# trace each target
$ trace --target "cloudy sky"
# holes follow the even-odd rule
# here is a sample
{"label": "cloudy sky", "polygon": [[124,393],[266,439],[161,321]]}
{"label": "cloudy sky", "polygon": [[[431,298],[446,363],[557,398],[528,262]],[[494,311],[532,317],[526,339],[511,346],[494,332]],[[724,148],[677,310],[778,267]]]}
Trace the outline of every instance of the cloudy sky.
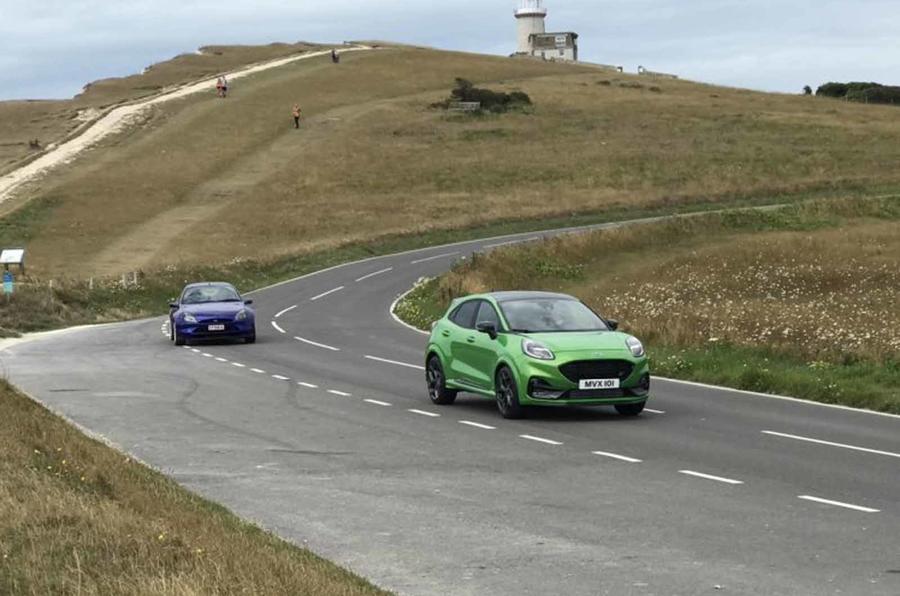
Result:
{"label": "cloudy sky", "polygon": [[[0,62],[0,99],[70,97],[87,82],[101,78],[131,74],[148,65],[207,44],[251,44],[278,41],[335,41],[374,38],[503,55],[515,50],[515,24],[512,14],[519,0],[243,0],[0,0],[0,39],[4,39]],[[621,65],[631,72],[640,65],[701,81],[766,90],[792,92],[830,80],[869,80],[900,85],[900,0],[544,0],[549,10],[548,29],[578,31],[583,60]]]}

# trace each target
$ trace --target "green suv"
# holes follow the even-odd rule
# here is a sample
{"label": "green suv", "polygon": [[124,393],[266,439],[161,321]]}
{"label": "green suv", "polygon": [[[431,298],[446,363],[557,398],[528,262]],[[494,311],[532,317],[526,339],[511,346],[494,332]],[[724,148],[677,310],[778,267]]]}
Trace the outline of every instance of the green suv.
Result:
{"label": "green suv", "polygon": [[458,392],[463,391],[495,398],[501,415],[507,418],[522,418],[525,406],[614,405],[620,414],[630,416],[640,415],[649,396],[650,380],[648,359],[638,338],[617,331],[617,321],[603,319],[576,298],[562,294],[539,292],[496,292],[455,300],[443,318],[434,323],[426,353],[426,377],[429,395],[434,404],[448,405],[454,402]]}

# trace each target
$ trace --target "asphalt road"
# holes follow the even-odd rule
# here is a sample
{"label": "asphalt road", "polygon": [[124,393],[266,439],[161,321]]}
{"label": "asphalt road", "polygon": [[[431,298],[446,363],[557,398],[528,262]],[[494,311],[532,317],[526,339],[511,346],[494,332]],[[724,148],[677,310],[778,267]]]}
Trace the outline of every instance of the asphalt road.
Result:
{"label": "asphalt road", "polygon": [[392,302],[419,278],[444,272],[454,260],[499,243],[533,239],[536,234],[434,248],[342,266],[256,292],[259,343],[252,345],[208,345],[177,349],[163,336],[163,319],[92,328],[16,344],[0,353],[7,376],[32,396],[206,497],[391,589],[407,594],[785,594],[900,595],[900,418],[656,379],[649,410],[636,420],[619,417],[611,408],[538,411],[523,421],[501,420],[490,401],[462,396],[453,407],[434,407],[428,401],[421,364],[426,337],[397,323],[388,312]]}

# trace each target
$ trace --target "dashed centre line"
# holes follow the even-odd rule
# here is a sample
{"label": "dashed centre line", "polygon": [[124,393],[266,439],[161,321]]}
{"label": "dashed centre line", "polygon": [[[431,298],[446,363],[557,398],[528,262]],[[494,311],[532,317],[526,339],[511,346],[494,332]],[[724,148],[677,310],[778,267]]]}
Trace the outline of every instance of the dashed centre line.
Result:
{"label": "dashed centre line", "polygon": [[273,320],[272,322],[271,320],[271,325],[279,332],[283,334],[287,333],[284,329],[279,326],[277,322]]}
{"label": "dashed centre line", "polygon": [[745,483],[742,481],[723,477],[711,475],[689,470],[679,470],[679,473],[699,478],[723,483],[733,485],[740,485]]}
{"label": "dashed centre line", "polygon": [[897,453],[845,444],[833,442],[812,438],[789,434],[766,430],[764,430],[760,433],[772,436],[791,439],[799,441],[828,446],[863,452],[897,458],[900,458],[900,453]]}
{"label": "dashed centre line", "polygon": [[644,411],[650,413],[660,415],[666,414],[666,412],[665,411],[647,408],[644,408]]}
{"label": "dashed centre line", "polygon": [[297,305],[293,305],[291,306],[286,308],[278,312],[274,317],[275,319],[279,318],[283,315],[297,308]]}
{"label": "dashed centre line", "polygon": [[342,290],[346,287],[344,286],[339,286],[339,287],[329,290],[311,298],[310,297],[310,301],[316,301],[327,296]]}
{"label": "dashed centre line", "polygon": [[305,387],[311,389],[317,389],[320,387],[317,385],[306,382],[298,382],[297,385]]}
{"label": "dashed centre line", "polygon": [[376,405],[387,407],[392,406],[392,404],[387,402],[382,401],[373,399],[367,399],[369,398],[362,400],[365,402]]}
{"label": "dashed centre line", "polygon": [[246,368],[246,365],[238,362],[231,362],[232,366],[234,366],[240,368]]}
{"label": "dashed centre line", "polygon": [[214,357],[213,354],[207,353],[202,353],[202,356],[209,358],[213,358]]}
{"label": "dashed centre line", "polygon": [[428,417],[440,417],[440,414],[435,413],[422,410],[414,409],[408,409],[409,412],[420,415]]}
{"label": "dashed centre line", "polygon": [[251,368],[250,371],[259,374],[265,374],[266,371],[256,368]]}
{"label": "dashed centre line", "polygon": [[227,359],[220,357],[216,357],[215,360],[219,361],[217,362],[227,363],[228,361]]}
{"label": "dashed centre line", "polygon": [[531,435],[522,434],[518,436],[523,439],[550,445],[558,446],[564,443]]}
{"label": "dashed centre line", "polygon": [[303,343],[316,347],[337,352],[341,349],[332,346],[320,343],[297,336],[295,336],[294,339]]}
{"label": "dashed centre line", "polygon": [[349,393],[337,390],[333,390],[329,389],[327,392],[334,395],[345,397],[349,397],[352,395]]}
{"label": "dashed centre line", "polygon": [[292,380],[288,377],[281,375],[274,374],[273,376],[272,374],[272,378],[279,380],[286,381]]}
{"label": "dashed centre line", "polygon": [[360,282],[382,274],[387,273],[393,270],[393,267],[389,267],[378,271],[368,274],[356,279],[355,282]]}
{"label": "dashed centre line", "polygon": [[866,513],[877,513],[881,510],[851,504],[817,497],[808,495],[801,495],[797,498],[804,500],[853,510]]}
{"label": "dashed centre line", "polygon": [[369,355],[365,355],[364,357],[370,360],[414,369],[421,370],[425,370],[424,366],[417,365],[383,358],[378,357]]}
{"label": "dashed centre line", "polygon": [[613,453],[600,451],[592,451],[593,454],[609,458],[626,462],[631,463],[640,463],[644,460],[625,456]]}
{"label": "dashed centre line", "polygon": [[496,427],[488,425],[466,420],[460,420],[459,423],[465,425],[470,426],[476,428],[487,430],[495,430]]}
{"label": "dashed centre line", "polygon": [[445,253],[429,257],[411,261],[411,264],[417,264],[439,259],[448,257],[460,254],[460,251],[453,251],[455,252]]}

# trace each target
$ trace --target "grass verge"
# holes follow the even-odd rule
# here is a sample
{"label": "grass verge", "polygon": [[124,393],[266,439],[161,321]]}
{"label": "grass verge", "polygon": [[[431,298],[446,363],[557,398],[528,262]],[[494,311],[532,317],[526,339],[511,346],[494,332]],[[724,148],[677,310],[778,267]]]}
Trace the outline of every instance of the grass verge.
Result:
{"label": "grass verge", "polygon": [[346,595],[385,593],[358,577],[305,550],[293,546],[241,520],[223,508],[193,495],[162,475],[89,438],[3,382],[0,386],[0,543],[0,594],[113,594],[132,595],[177,594],[313,594]]}
{"label": "grass verge", "polygon": [[397,315],[422,329],[443,313],[451,299],[474,292],[520,289],[562,291],[578,296],[604,315],[624,320],[624,328],[647,341],[656,374],[900,414],[900,340],[894,331],[900,323],[897,301],[900,287],[900,199],[890,198],[823,200],[766,211],[724,212],[555,239],[534,245],[502,249],[461,263],[444,277],[422,283],[398,305]]}
{"label": "grass verge", "polygon": [[[226,280],[245,292],[339,264],[371,257],[442,244],[523,232],[579,226],[602,222],[668,215],[678,212],[698,212],[722,207],[718,202],[699,202],[675,206],[663,202],[644,209],[620,208],[549,219],[522,219],[460,229],[435,230],[425,233],[390,235],[368,243],[349,243],[334,249],[323,250],[269,260],[235,260],[219,265],[184,265],[139,272],[136,285],[131,277],[86,279],[69,278],[44,279],[27,277],[20,279],[15,293],[6,300],[0,298],[0,336],[6,337],[76,325],[101,323],[140,318],[165,314],[169,299],[178,295],[185,284],[202,280]],[[40,223],[45,209],[53,204],[36,201],[17,213],[0,221],[0,241],[20,229],[34,230]],[[761,198],[756,201],[734,201],[729,205],[750,206],[769,203],[772,198]],[[18,218],[28,219],[21,223]]]}

